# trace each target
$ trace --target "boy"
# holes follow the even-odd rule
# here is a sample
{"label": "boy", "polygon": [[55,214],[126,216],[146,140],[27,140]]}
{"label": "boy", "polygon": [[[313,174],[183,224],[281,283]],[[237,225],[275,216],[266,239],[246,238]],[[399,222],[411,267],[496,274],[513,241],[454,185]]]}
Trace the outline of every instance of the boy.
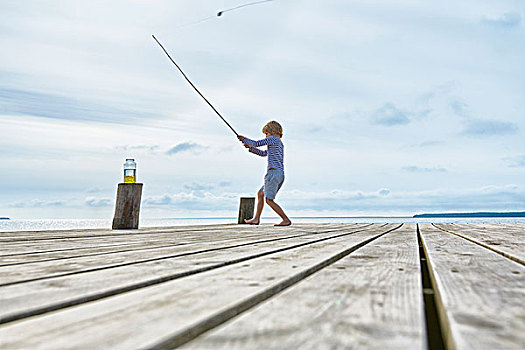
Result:
{"label": "boy", "polygon": [[[254,217],[249,220],[245,220],[246,224],[259,225],[260,219],[264,205],[263,197],[266,197],[266,203],[281,217],[282,222],[273,226],[287,226],[291,225],[291,221],[286,215],[283,210],[274,200],[277,193],[281,187],[284,181],[284,169],[283,165],[284,147],[281,140],[282,134],[282,127],[277,121],[270,121],[263,127],[262,131],[267,137],[258,141],[251,140],[239,134],[238,138],[250,152],[263,157],[268,156],[268,170],[264,180],[264,184],[258,192],[258,199],[256,213]],[[261,150],[256,147],[268,145],[268,150]]]}

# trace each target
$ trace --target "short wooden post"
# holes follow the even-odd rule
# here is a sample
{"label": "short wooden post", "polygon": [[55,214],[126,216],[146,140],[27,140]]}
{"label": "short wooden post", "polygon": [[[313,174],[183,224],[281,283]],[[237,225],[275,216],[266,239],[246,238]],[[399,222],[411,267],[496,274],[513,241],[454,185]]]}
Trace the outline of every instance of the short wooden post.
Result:
{"label": "short wooden post", "polygon": [[254,212],[255,202],[255,198],[253,197],[241,197],[240,200],[239,213],[238,220],[238,224],[245,224],[244,219],[248,220],[252,218],[253,218]]}
{"label": "short wooden post", "polygon": [[118,186],[114,218],[113,220],[112,229],[138,229],[141,197],[143,184],[141,183],[120,183]]}

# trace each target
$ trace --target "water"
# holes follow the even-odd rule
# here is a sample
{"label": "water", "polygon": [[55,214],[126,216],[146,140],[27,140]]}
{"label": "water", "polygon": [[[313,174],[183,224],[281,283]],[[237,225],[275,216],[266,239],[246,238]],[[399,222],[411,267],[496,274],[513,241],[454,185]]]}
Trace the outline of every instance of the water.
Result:
{"label": "water", "polygon": [[[293,223],[403,223],[423,223],[427,222],[440,223],[517,223],[515,222],[525,223],[525,218],[423,218],[401,217],[296,217],[292,217]],[[111,229],[112,219],[37,219],[14,219],[12,220],[0,220],[0,232],[54,230],[83,229]],[[152,227],[197,225],[236,224],[237,218],[232,217],[226,218],[175,218],[153,219],[140,219],[140,228]],[[273,218],[262,218],[261,223],[277,223],[281,220]]]}

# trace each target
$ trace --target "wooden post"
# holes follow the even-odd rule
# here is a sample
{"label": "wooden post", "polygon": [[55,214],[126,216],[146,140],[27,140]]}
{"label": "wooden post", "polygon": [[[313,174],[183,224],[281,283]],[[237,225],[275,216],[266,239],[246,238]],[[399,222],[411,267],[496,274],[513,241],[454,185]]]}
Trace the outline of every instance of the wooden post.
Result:
{"label": "wooden post", "polygon": [[115,208],[115,213],[113,221],[112,229],[138,229],[141,197],[143,184],[141,183],[120,183],[118,186],[116,203]]}
{"label": "wooden post", "polygon": [[254,213],[255,201],[255,197],[241,197],[240,200],[239,213],[238,220],[238,224],[245,224],[244,219],[248,220],[249,219],[253,218]]}

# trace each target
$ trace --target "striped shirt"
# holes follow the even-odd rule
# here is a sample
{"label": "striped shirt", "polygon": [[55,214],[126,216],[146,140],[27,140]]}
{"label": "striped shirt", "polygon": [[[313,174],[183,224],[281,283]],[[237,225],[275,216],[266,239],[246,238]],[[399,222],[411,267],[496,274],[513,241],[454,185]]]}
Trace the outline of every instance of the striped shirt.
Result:
{"label": "striped shirt", "polygon": [[[255,141],[247,138],[243,138],[242,142],[250,147],[249,151],[260,156],[264,157],[268,156],[268,169],[273,168],[281,170],[284,170],[283,162],[284,154],[284,146],[280,138],[275,136],[270,136],[259,141]],[[257,148],[263,146],[268,145],[267,150],[261,150]]]}

